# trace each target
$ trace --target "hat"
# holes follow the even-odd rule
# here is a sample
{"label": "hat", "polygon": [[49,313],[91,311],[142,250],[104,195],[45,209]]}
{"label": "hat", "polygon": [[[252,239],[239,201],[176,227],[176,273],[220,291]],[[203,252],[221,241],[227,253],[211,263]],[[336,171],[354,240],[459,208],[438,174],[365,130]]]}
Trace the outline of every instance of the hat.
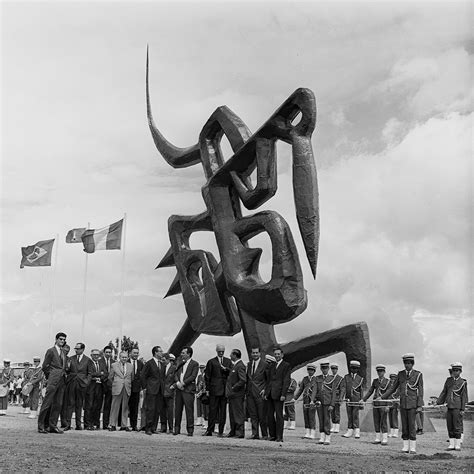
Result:
{"label": "hat", "polygon": [[316,370],[316,365],[313,363],[309,363],[311,364],[307,364],[306,368],[308,369],[306,370]]}
{"label": "hat", "polygon": [[324,360],[320,362],[320,367],[325,367],[325,366],[329,367],[330,362],[328,361],[330,360]]}
{"label": "hat", "polygon": [[29,361],[26,361],[22,364],[25,365],[31,365]]}
{"label": "hat", "polygon": [[276,361],[275,357],[272,356],[268,354],[264,356],[266,357],[265,358],[266,362],[276,362]]}
{"label": "hat", "polygon": [[351,360],[353,361],[350,361],[350,366],[353,367],[360,367],[360,362],[355,360]]}
{"label": "hat", "polygon": [[403,355],[402,358],[403,361],[409,360],[413,360],[414,362],[415,357],[414,353],[407,353]]}
{"label": "hat", "polygon": [[392,373],[388,376],[391,378],[396,378],[397,376],[397,374],[393,373]]}
{"label": "hat", "polygon": [[216,347],[216,351],[225,351],[225,346],[222,344],[217,344]]}
{"label": "hat", "polygon": [[38,356],[34,356],[36,357],[33,357],[33,361],[39,361],[42,359]]}
{"label": "hat", "polygon": [[199,368],[204,368],[207,366],[205,364],[201,364],[200,363]]}
{"label": "hat", "polygon": [[3,362],[8,363],[12,362],[11,361],[10,359],[5,358],[4,357]]}
{"label": "hat", "polygon": [[381,370],[385,371],[386,370],[386,366],[382,364],[377,364],[379,365],[376,365],[375,369],[377,370],[375,371]]}
{"label": "hat", "polygon": [[331,370],[333,368],[339,368],[339,367],[337,363],[331,363],[330,366]]}
{"label": "hat", "polygon": [[172,360],[176,360],[176,356],[175,358],[174,354],[170,353],[169,355],[169,359]]}
{"label": "hat", "polygon": [[456,370],[457,369],[462,370],[462,363],[460,362],[455,362],[451,364],[451,366],[452,370]]}

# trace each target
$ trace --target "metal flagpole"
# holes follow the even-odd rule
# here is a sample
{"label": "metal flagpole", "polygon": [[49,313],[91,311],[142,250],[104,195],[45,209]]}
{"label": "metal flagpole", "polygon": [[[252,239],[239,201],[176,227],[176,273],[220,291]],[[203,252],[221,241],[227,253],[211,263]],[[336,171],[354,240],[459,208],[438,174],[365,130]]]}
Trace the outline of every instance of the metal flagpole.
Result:
{"label": "metal flagpole", "polygon": [[124,295],[125,275],[125,261],[126,227],[127,215],[128,214],[124,213],[122,235],[122,269],[121,284],[120,305],[119,312],[120,316],[120,320],[119,325],[120,323],[119,332],[120,336],[119,343],[117,348],[120,352],[121,348],[123,339],[123,299]]}
{"label": "metal flagpole", "polygon": [[[89,253],[85,252],[85,268],[84,275],[83,296],[82,321],[81,328],[81,341],[84,341],[85,326],[86,308],[87,281],[88,261],[88,254]],[[87,229],[90,229],[90,222],[88,222],[87,227]]]}
{"label": "metal flagpole", "polygon": [[54,317],[55,303],[56,278],[56,270],[58,258],[59,234],[56,234],[55,241],[55,253],[54,264],[52,269],[51,278],[50,311],[49,337],[49,340],[52,340],[52,330]]}

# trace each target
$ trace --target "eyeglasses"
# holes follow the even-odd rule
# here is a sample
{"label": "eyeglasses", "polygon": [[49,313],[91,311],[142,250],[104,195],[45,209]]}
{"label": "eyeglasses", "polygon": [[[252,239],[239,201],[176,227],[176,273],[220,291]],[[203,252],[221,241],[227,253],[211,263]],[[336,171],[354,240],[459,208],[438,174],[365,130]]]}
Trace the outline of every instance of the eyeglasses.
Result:
{"label": "eyeglasses", "polygon": [[64,337],[59,337],[58,340],[64,340],[65,342],[66,338]]}
{"label": "eyeglasses", "polygon": [[75,347],[77,348],[74,348],[74,350],[80,350],[83,348],[79,347]]}

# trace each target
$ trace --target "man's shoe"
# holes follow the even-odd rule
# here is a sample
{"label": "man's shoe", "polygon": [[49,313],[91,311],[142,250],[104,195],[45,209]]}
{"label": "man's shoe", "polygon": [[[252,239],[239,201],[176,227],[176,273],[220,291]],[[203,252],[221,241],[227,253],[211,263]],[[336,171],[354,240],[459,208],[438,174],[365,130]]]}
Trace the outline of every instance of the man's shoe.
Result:
{"label": "man's shoe", "polygon": [[268,437],[268,440],[271,441],[276,441],[276,438],[274,437]]}
{"label": "man's shoe", "polygon": [[44,428],[38,428],[38,433],[44,434],[48,434],[50,432]]}
{"label": "man's shoe", "polygon": [[180,434],[180,433],[175,431],[174,433],[173,431],[173,435],[175,436]]}
{"label": "man's shoe", "polygon": [[136,427],[134,427],[133,426],[132,431],[137,432],[141,431]]}
{"label": "man's shoe", "polygon": [[125,431],[126,429],[126,427],[120,427],[120,430],[118,431]]}
{"label": "man's shoe", "polygon": [[110,431],[116,431],[116,427],[114,426],[109,426],[107,429]]}
{"label": "man's shoe", "polygon": [[193,433],[187,433],[188,438],[189,437],[192,437],[193,435]]}
{"label": "man's shoe", "polygon": [[243,439],[246,437],[243,435],[238,435],[240,436],[234,436],[238,439]]}
{"label": "man's shoe", "polygon": [[53,427],[49,429],[49,432],[55,434],[62,434],[65,432],[61,429],[56,427]]}
{"label": "man's shoe", "polygon": [[145,433],[146,435],[150,435],[151,436],[153,434],[151,430],[146,430]]}
{"label": "man's shoe", "polygon": [[246,439],[254,440],[258,440],[260,439],[258,435],[253,435],[249,437]]}
{"label": "man's shoe", "polygon": [[94,427],[93,426],[89,426],[85,428],[86,430],[90,431],[94,431]]}
{"label": "man's shoe", "polygon": [[202,435],[203,436],[211,436],[214,434],[210,431],[206,430]]}
{"label": "man's shoe", "polygon": [[282,438],[279,438],[275,439],[275,442],[283,442],[283,439]]}
{"label": "man's shoe", "polygon": [[232,438],[235,437],[235,434],[231,433],[229,433],[224,437],[228,438]]}
{"label": "man's shoe", "polygon": [[63,428],[63,431],[68,431],[72,428],[69,426],[67,426]]}
{"label": "man's shoe", "polygon": [[124,429],[126,430],[124,431],[128,432],[132,432],[134,430],[130,427],[128,427]]}
{"label": "man's shoe", "polygon": [[76,426],[75,430],[82,430],[83,428],[79,425],[77,426]]}

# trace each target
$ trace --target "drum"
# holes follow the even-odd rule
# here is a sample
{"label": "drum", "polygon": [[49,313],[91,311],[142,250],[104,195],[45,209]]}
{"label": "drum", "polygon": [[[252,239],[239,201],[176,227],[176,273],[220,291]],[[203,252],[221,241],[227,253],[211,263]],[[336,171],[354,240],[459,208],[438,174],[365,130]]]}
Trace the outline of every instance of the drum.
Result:
{"label": "drum", "polygon": [[21,393],[25,396],[29,396],[33,388],[33,384],[29,383],[27,383],[22,387]]}
{"label": "drum", "polygon": [[0,397],[5,397],[7,395],[9,390],[8,386],[0,385]]}

